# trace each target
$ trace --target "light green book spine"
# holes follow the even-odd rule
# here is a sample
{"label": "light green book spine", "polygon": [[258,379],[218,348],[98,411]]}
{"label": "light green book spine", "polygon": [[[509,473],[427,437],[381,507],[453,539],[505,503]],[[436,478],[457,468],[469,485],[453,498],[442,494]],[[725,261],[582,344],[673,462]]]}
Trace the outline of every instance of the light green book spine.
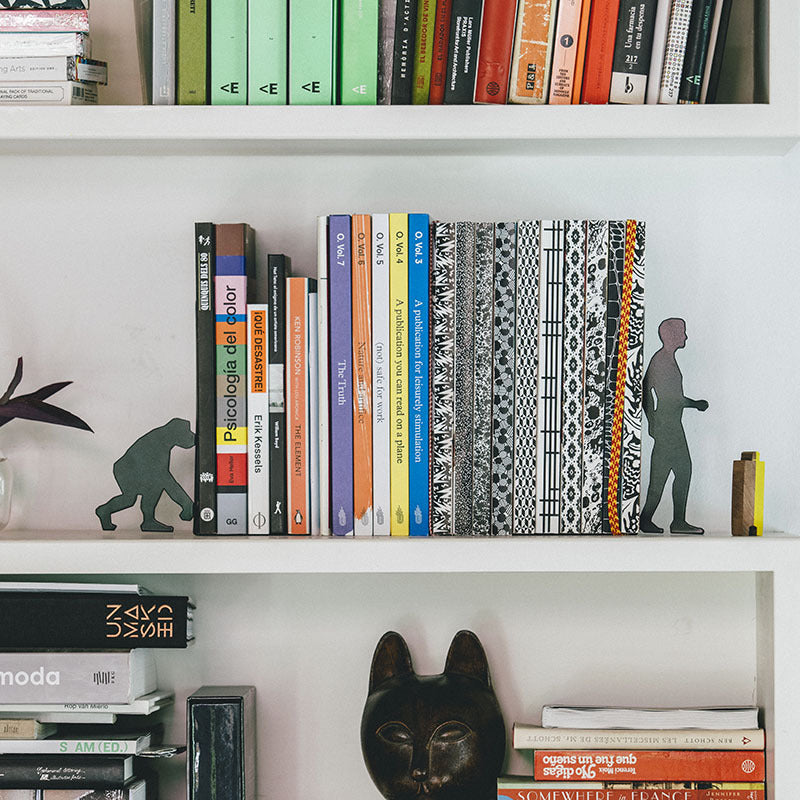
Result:
{"label": "light green book spine", "polygon": [[413,72],[412,95],[412,104],[427,105],[429,100],[434,30],[435,26],[436,0],[418,0],[414,67]]}
{"label": "light green book spine", "polygon": [[331,105],[333,101],[334,27],[334,0],[290,0],[289,7],[289,103],[293,105]]}
{"label": "light green book spine", "polygon": [[177,0],[177,104],[182,105],[204,105],[207,101],[207,43],[208,9],[207,0]]}
{"label": "light green book spine", "polygon": [[287,64],[288,44],[288,0],[249,0],[248,23],[248,105],[286,105],[287,99],[288,68]]}
{"label": "light green book spine", "polygon": [[211,104],[216,105],[245,105],[247,96],[247,0],[217,0],[211,2]]}
{"label": "light green book spine", "polygon": [[377,105],[378,59],[378,0],[342,0],[340,12],[341,18],[340,85],[340,102],[344,105]]}

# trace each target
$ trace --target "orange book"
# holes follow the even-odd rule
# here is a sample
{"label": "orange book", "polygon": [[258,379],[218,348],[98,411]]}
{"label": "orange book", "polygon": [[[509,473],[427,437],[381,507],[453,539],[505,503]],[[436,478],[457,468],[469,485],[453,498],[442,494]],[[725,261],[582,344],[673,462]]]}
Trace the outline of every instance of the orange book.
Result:
{"label": "orange book", "polygon": [[571,104],[573,86],[575,79],[575,71],[578,39],[581,20],[582,0],[561,0],[558,10],[558,15],[555,30],[549,99],[549,104]]}
{"label": "orange book", "polygon": [[475,103],[486,103],[505,104],[508,96],[510,65],[514,35],[514,26],[517,8],[515,0],[484,0],[481,26],[474,98]]}
{"label": "orange book", "polygon": [[763,751],[653,750],[622,750],[534,750],[534,778],[539,781],[610,781],[628,782],[647,781],[735,781],[759,782],[765,780],[765,756]]}
{"label": "orange book", "polygon": [[512,58],[510,85],[508,95],[509,102],[516,103],[541,104],[547,103],[553,36],[557,0],[519,0]]}
{"label": "orange book", "polygon": [[352,219],[352,323],[353,405],[353,464],[354,534],[372,535],[373,482],[372,473],[372,401],[371,286],[371,216],[364,214],[353,214]]}
{"label": "orange book", "polygon": [[310,520],[310,499],[308,431],[308,417],[309,407],[307,369],[307,330],[308,278],[290,276],[287,280],[286,347],[287,352],[286,369],[288,446],[287,451],[288,494],[287,503],[290,514],[289,534],[307,534],[311,533]]}
{"label": "orange book", "polygon": [[584,0],[581,15],[576,54],[575,75],[571,103],[576,104],[580,103],[583,80],[586,50],[586,45],[592,5],[592,0]]}
{"label": "orange book", "polygon": [[608,104],[609,97],[620,0],[594,0],[588,29],[581,101],[586,104]]}

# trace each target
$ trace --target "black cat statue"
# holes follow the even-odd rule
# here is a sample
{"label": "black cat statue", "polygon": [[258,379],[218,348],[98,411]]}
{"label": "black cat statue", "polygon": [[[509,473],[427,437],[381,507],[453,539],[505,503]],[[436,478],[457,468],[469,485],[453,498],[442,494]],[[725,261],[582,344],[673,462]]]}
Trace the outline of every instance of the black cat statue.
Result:
{"label": "black cat statue", "polygon": [[407,644],[400,634],[388,631],[378,643],[371,666],[369,692],[362,718],[361,733],[362,752],[370,775],[383,796],[389,800],[416,800],[421,797],[433,800],[495,800],[496,780],[502,769],[506,744],[505,726],[498,702],[491,685],[486,655],[477,636],[469,631],[459,631],[452,640],[443,674],[418,676],[414,671]]}

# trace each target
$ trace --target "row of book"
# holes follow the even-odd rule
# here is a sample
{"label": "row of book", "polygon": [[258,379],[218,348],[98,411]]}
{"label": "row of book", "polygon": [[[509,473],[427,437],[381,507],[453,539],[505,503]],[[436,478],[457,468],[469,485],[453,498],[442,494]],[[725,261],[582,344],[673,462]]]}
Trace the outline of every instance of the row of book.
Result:
{"label": "row of book", "polygon": [[324,105],[519,103],[685,103],[714,102],[719,81],[732,0],[397,0],[228,0],[154,0],[153,97],[157,104]]}
{"label": "row of book", "polygon": [[685,800],[765,800],[765,731],[758,725],[758,708],[655,709],[597,708],[544,706],[541,726],[515,723],[513,730],[513,748],[532,753],[533,776],[505,776],[498,780],[498,797],[507,800],[574,800],[577,796],[593,800],[659,800],[664,797]]}
{"label": "row of book", "polygon": [[73,0],[69,2],[14,2],[7,0],[0,8],[0,105],[75,105],[96,104],[98,100],[98,86],[108,84],[107,62],[91,59],[91,43],[89,28],[88,0]]}
{"label": "row of book", "polygon": [[639,525],[643,350],[645,224],[634,220],[574,220],[432,223],[427,214],[334,215],[318,219],[318,278],[291,277],[289,258],[276,254],[255,262],[252,232],[245,224],[197,224],[197,422],[195,532],[360,535],[499,535],[545,533],[637,533]]}

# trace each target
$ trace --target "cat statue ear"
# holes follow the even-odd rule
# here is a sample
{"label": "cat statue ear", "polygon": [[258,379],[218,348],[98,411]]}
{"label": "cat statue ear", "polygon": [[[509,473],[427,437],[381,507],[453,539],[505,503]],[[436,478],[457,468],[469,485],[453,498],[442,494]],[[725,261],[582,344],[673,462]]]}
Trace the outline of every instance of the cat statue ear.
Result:
{"label": "cat statue ear", "polygon": [[489,689],[491,685],[487,658],[484,650],[477,636],[469,630],[461,630],[454,636],[448,652],[444,671],[448,674],[458,674],[478,679]]}
{"label": "cat statue ear", "polygon": [[390,631],[382,636],[374,652],[370,674],[369,691],[371,693],[384,682],[392,678],[411,676],[414,672],[409,649],[403,637],[398,632]]}

